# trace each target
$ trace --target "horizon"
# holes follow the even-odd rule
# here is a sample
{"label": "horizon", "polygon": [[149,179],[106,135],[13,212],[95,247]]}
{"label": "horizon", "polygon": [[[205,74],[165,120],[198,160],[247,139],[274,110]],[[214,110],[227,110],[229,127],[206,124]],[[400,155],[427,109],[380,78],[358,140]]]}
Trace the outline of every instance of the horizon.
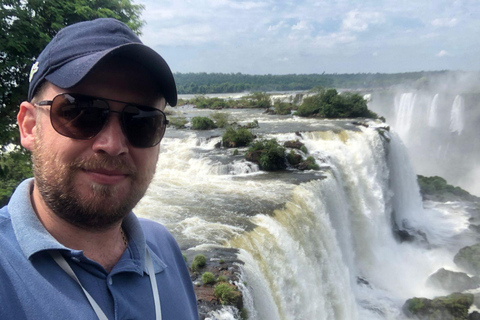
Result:
{"label": "horizon", "polygon": [[161,2],[150,0],[139,0],[135,2],[146,6],[141,17],[145,22],[141,37],[142,41],[162,55],[175,73],[237,73],[257,75],[268,74],[276,75],[291,74],[333,74],[429,72],[446,70],[471,72],[480,70],[480,42],[476,39],[480,26],[480,3],[461,0],[454,1],[418,2],[410,0],[399,3],[392,0],[375,1],[367,0],[360,4],[352,0],[330,2],[309,0],[297,1],[249,0],[245,1],[223,0],[212,0]]}

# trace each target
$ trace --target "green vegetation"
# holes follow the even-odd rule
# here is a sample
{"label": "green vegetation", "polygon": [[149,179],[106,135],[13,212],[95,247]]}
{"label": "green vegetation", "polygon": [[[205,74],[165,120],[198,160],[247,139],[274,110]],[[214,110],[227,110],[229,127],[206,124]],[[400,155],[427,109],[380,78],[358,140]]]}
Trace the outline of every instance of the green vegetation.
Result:
{"label": "green vegetation", "polygon": [[243,104],[241,105],[246,105],[247,107],[260,108],[264,108],[269,109],[272,105],[270,97],[266,92],[254,92],[244,97],[242,97],[239,101]]}
{"label": "green vegetation", "polygon": [[459,252],[455,255],[454,260],[455,264],[468,272],[468,273],[476,275],[480,275],[480,243],[471,246],[467,246],[459,250]]}
{"label": "green vegetation", "polygon": [[144,6],[134,4],[129,0],[74,0],[70,1],[56,0],[43,1],[29,0],[22,1],[1,1],[0,6],[0,24],[1,28],[0,43],[0,129],[0,164],[2,169],[0,186],[1,202],[5,203],[16,185],[24,179],[31,176],[31,161],[24,151],[5,152],[7,147],[12,144],[20,147],[19,133],[16,121],[16,117],[20,103],[27,99],[28,87],[28,76],[33,62],[47,44],[60,29],[68,25],[78,22],[103,17],[113,17],[128,24],[138,35],[144,22],[139,18]]}
{"label": "green vegetation", "polygon": [[215,297],[217,297],[223,305],[230,305],[235,304],[236,300],[240,297],[240,293],[236,288],[236,287],[226,282],[222,282],[217,285],[216,285],[214,289],[214,293]]}
{"label": "green vegetation", "polygon": [[259,125],[258,120],[254,119],[256,120],[251,121],[253,122],[247,123],[247,125],[245,127],[249,129],[259,128]]}
{"label": "green vegetation", "polygon": [[279,145],[276,139],[272,139],[270,140],[261,140],[256,142],[248,149],[247,154],[247,160],[258,163],[261,170],[271,171],[282,170],[286,168],[285,153],[285,149],[283,146]]}
{"label": "green vegetation", "polygon": [[188,120],[184,117],[170,117],[169,120],[169,126],[172,126],[178,129],[184,129],[186,124],[188,123]]}
{"label": "green vegetation", "polygon": [[424,298],[414,298],[407,300],[403,307],[404,312],[408,315],[417,317],[421,319],[445,319],[468,320],[468,311],[474,300],[473,294],[454,293],[443,297],[438,297],[432,300]]}
{"label": "green vegetation", "polygon": [[274,107],[273,112],[273,114],[282,115],[290,115],[293,108],[293,106],[291,103],[283,102],[278,99],[275,99],[273,107]]}
{"label": "green vegetation", "polygon": [[358,117],[373,118],[379,117],[373,112],[368,109],[366,101],[360,95],[347,92],[340,94],[334,89],[328,89],[318,88],[314,91],[318,92],[312,96],[304,98],[303,103],[298,108],[298,110],[295,114],[299,116],[306,117],[339,118],[354,118]]}
{"label": "green vegetation", "polygon": [[204,285],[213,284],[216,282],[214,274],[210,272],[204,272],[202,276],[202,281]]}
{"label": "green vegetation", "polygon": [[197,108],[202,109],[208,108],[209,109],[219,109],[228,108],[232,107],[233,100],[228,100],[216,97],[210,98],[203,96],[196,96],[195,98],[191,99],[188,103],[188,104],[192,104],[196,106]]}
{"label": "green vegetation", "polygon": [[248,129],[244,128],[240,128],[236,129],[229,127],[226,131],[222,137],[222,146],[229,148],[235,148],[239,147],[246,146],[253,141],[253,135]]}
{"label": "green vegetation", "polygon": [[187,257],[183,252],[182,255],[185,262],[186,264],[187,262]]}
{"label": "green vegetation", "polygon": [[204,255],[200,254],[200,255],[195,256],[193,261],[191,265],[191,269],[193,273],[194,272],[198,271],[199,268],[205,267],[206,263],[206,258]]}
{"label": "green vegetation", "polygon": [[8,203],[11,195],[20,182],[26,178],[33,176],[32,170],[32,166],[29,153],[23,150],[14,150],[0,155],[0,207],[2,207]]}
{"label": "green vegetation", "polygon": [[423,198],[430,197],[440,201],[449,200],[453,198],[460,198],[465,200],[476,201],[476,197],[472,195],[460,187],[456,187],[448,184],[446,180],[438,176],[426,177],[427,176],[418,175],[417,178],[418,184]]}
{"label": "green vegetation", "polygon": [[228,113],[222,112],[216,112],[212,114],[211,117],[215,122],[216,126],[219,128],[224,128],[228,126],[230,121],[230,116]]}
{"label": "green vegetation", "polygon": [[443,76],[450,72],[444,71],[424,72],[399,73],[393,74],[382,74],[378,73],[374,74],[363,73],[351,74],[310,74],[266,75],[251,75],[239,73],[174,73],[178,91],[181,94],[231,93],[235,92],[258,91],[282,91],[309,90],[318,86],[334,88],[347,88],[351,89],[364,88],[382,88],[400,84],[410,85],[412,86],[423,77],[432,78]]}
{"label": "green vegetation", "polygon": [[227,277],[223,275],[219,275],[221,276],[218,276],[217,281],[218,282],[227,282]]}
{"label": "green vegetation", "polygon": [[318,164],[317,164],[315,159],[311,156],[310,156],[302,163],[306,166],[306,170],[319,170],[320,168]]}
{"label": "green vegetation", "polygon": [[270,96],[265,92],[254,92],[250,94],[245,96],[244,96],[237,100],[229,99],[224,99],[216,97],[209,98],[204,96],[197,96],[189,100],[182,101],[182,103],[195,105],[198,109],[213,109],[236,108],[270,108],[271,106]]}
{"label": "green vegetation", "polygon": [[207,117],[195,116],[197,117],[193,117],[191,121],[192,125],[192,129],[197,130],[208,130],[216,128],[216,126],[212,119],[211,119]]}
{"label": "green vegetation", "polygon": [[287,155],[287,161],[293,166],[297,165],[301,163],[303,159],[302,156],[296,153],[294,152],[296,151],[291,150]]}

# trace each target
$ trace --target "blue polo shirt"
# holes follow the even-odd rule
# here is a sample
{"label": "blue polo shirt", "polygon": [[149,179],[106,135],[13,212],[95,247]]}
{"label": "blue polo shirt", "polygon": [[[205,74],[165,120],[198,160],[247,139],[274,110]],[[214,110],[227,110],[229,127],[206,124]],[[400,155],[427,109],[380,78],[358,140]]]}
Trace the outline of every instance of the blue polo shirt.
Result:
{"label": "blue polo shirt", "polygon": [[155,309],[150,281],[145,263],[145,247],[149,250],[153,262],[160,297],[163,320],[198,319],[196,300],[191,280],[179,247],[173,237],[162,225],[146,219],[138,219],[132,212],[124,219],[123,226],[129,240],[128,248],[113,269],[109,273],[98,263],[85,257],[82,251],[69,249],[58,242],[46,231],[33,210],[29,197],[33,182],[32,178],[21,183],[12,196],[8,205],[0,209],[0,320],[11,319],[97,319],[96,315],[79,285],[57,265],[48,252],[50,250],[59,250],[70,265],[84,287],[95,300],[109,319],[154,319]]}

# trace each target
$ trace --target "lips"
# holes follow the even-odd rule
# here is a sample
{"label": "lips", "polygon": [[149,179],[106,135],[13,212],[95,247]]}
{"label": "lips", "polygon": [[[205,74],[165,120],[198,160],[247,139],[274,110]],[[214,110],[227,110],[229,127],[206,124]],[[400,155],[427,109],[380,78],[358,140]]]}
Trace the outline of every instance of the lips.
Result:
{"label": "lips", "polygon": [[119,183],[123,181],[129,177],[129,174],[122,172],[124,171],[118,170],[97,169],[93,169],[85,170],[84,168],[83,172],[89,176],[91,180],[100,184],[110,185],[114,185]]}

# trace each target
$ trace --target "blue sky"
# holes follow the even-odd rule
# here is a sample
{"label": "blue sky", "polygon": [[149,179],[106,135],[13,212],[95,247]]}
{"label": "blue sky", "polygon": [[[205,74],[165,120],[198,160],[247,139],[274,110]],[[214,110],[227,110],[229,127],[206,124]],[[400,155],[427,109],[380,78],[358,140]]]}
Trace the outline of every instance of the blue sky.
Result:
{"label": "blue sky", "polygon": [[445,0],[379,0],[355,1],[351,0],[295,1],[252,0],[248,1],[228,0],[134,0],[146,6],[142,17],[146,23],[143,29],[142,41],[156,50],[165,58],[174,72],[213,72],[259,74],[317,73],[404,72],[427,70],[459,70],[480,71],[480,0]]}

